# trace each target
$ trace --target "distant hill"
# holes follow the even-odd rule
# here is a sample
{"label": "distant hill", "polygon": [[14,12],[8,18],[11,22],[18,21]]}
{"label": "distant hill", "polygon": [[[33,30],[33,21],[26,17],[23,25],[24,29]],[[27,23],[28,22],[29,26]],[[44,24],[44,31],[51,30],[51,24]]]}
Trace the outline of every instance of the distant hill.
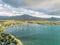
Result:
{"label": "distant hill", "polygon": [[14,20],[12,19],[17,20],[45,20],[56,21],[60,20],[60,18],[53,18],[55,17],[48,18],[44,18],[36,17],[24,14],[25,15],[17,16],[9,16],[11,17],[7,16],[0,16],[0,20]]}
{"label": "distant hill", "polygon": [[12,19],[23,20],[41,20],[42,18],[32,16],[28,15],[24,14],[26,15],[16,16],[9,17]]}

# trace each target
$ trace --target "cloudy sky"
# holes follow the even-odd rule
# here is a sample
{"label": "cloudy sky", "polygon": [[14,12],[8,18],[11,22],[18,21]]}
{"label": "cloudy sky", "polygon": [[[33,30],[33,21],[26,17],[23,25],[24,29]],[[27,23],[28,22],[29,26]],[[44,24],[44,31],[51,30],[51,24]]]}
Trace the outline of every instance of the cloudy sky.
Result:
{"label": "cloudy sky", "polygon": [[32,15],[32,16],[43,17],[56,17],[60,18],[60,0],[0,0],[0,16],[10,16],[21,15],[25,13],[28,13]]}

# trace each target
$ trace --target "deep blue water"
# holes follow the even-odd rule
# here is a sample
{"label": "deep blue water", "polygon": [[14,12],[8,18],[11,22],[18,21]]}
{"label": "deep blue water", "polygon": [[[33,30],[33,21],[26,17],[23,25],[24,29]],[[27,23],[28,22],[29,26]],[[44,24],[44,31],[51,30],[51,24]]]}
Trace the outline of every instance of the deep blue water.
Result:
{"label": "deep blue water", "polygon": [[19,25],[5,29],[4,31],[5,33],[9,33],[14,35],[19,39],[21,40],[24,45],[60,45],[60,25],[46,25],[32,24],[27,24],[23,25]]}

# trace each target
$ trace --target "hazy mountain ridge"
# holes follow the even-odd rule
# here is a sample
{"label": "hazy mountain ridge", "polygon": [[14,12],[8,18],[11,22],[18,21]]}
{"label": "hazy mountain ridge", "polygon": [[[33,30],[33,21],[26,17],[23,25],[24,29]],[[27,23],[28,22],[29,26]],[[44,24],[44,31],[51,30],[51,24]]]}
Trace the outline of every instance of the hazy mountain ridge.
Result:
{"label": "hazy mountain ridge", "polygon": [[12,19],[17,20],[52,20],[50,21],[54,20],[52,21],[56,20],[56,21],[60,20],[60,18],[50,17],[52,18],[44,18],[36,17],[25,14],[24,15],[18,16],[9,16],[11,17],[7,16],[0,16],[0,20],[14,20]]}

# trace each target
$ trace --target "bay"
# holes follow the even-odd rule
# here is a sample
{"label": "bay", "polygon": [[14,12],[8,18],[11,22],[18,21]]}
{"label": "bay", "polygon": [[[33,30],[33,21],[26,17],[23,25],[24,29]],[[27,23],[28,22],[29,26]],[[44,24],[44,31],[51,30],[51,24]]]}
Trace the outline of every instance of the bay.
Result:
{"label": "bay", "polygon": [[22,41],[23,45],[60,45],[60,25],[49,25],[45,24],[47,25],[34,24],[22,24],[24,25],[19,25],[11,27],[5,29],[4,32],[7,33],[11,34],[15,36]]}

